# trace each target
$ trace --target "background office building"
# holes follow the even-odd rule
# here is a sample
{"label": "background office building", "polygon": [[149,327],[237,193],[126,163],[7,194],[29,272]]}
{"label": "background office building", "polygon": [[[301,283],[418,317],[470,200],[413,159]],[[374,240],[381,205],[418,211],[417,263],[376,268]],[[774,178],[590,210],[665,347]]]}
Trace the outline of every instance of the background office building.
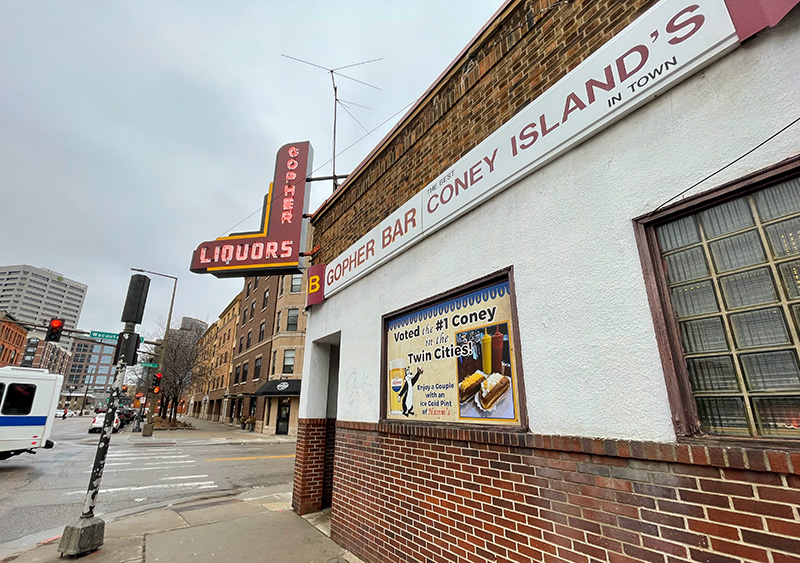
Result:
{"label": "background office building", "polygon": [[75,337],[72,343],[72,361],[68,374],[64,381],[63,389],[67,390],[71,387],[77,387],[73,390],[78,395],[84,392],[94,396],[96,402],[102,402],[109,396],[111,385],[116,368],[113,363],[116,341],[108,339],[91,339]]}
{"label": "background office building", "polygon": [[15,318],[24,323],[29,323],[41,326],[47,324],[51,318],[60,318],[64,320],[66,330],[76,328],[82,309],[87,289],[86,285],[67,278],[58,272],[28,265],[13,265],[9,266],[0,266],[0,309],[10,312]]}

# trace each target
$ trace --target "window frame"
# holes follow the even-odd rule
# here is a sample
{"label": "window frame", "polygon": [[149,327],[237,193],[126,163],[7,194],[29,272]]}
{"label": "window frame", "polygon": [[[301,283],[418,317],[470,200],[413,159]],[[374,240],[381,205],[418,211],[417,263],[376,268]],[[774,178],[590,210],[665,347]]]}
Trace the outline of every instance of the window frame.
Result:
{"label": "window frame", "polygon": [[743,436],[707,435],[702,432],[695,399],[681,342],[679,323],[672,304],[666,270],[662,265],[662,259],[656,232],[657,227],[670,222],[754,193],[800,176],[800,154],[781,162],[667,206],[633,219],[633,227],[640,258],[647,296],[654,325],[656,339],[665,379],[666,388],[675,432],[680,441],[692,441],[702,437],[703,442],[714,441],[727,444],[738,443],[750,446],[757,444],[778,444],[800,449],[800,439],[757,436]]}
{"label": "window frame", "polygon": [[[302,286],[303,274],[292,274],[290,282],[290,293],[296,294],[302,292]],[[295,281],[297,281],[296,288],[295,287]]]}
{"label": "window frame", "polygon": [[[296,358],[296,349],[285,349],[283,354],[283,358],[281,374],[284,375],[295,374]],[[286,371],[287,365],[286,361],[287,357],[286,358],[288,352],[291,352],[292,363],[291,366],[291,371]]]}
{"label": "window frame", "polygon": [[[299,317],[300,313],[298,308],[291,308],[287,310],[287,316],[286,320],[287,324],[285,329],[290,332],[294,332],[298,330],[299,322]],[[294,316],[294,326],[292,329],[291,322]]]}

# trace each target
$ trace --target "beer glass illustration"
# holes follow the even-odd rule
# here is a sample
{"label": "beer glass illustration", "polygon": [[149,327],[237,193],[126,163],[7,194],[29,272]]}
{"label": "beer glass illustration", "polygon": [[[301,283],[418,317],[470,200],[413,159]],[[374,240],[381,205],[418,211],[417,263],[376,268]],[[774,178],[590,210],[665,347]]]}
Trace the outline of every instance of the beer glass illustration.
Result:
{"label": "beer glass illustration", "polygon": [[396,359],[389,362],[390,401],[389,406],[389,414],[396,415],[402,414],[402,407],[401,400],[398,394],[403,387],[405,371],[405,362],[401,359]]}

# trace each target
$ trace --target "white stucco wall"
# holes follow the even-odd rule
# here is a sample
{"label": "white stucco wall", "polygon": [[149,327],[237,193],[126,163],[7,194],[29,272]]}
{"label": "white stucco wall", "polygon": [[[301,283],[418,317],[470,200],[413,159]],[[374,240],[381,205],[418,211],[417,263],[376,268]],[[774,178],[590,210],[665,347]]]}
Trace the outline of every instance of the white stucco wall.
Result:
{"label": "white stucco wall", "polygon": [[[537,433],[662,441],[674,441],[674,432],[631,220],[652,210],[671,197],[746,152],[800,115],[800,9],[796,9],[775,29],[766,30],[714,64],[575,149],[429,237],[311,310],[306,337],[309,343],[340,332],[341,356],[339,374],[338,419],[374,422],[380,417],[381,316],[513,264],[529,427]],[[800,123],[691,192],[690,196],[800,153]],[[323,346],[307,345],[300,417],[324,418],[327,388],[327,354]]]}

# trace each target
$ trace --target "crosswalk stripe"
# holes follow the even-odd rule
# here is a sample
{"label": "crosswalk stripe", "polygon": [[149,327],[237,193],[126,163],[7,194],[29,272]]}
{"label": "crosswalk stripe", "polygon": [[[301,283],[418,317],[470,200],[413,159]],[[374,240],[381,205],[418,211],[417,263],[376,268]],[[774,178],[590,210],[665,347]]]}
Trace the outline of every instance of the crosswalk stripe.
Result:
{"label": "crosswalk stripe", "polygon": [[201,478],[208,477],[207,473],[202,475],[194,475],[182,476],[164,477],[160,479],[162,480],[175,480],[186,479]]}
{"label": "crosswalk stripe", "polygon": [[[130,491],[136,491],[152,489],[181,488],[193,487],[204,488],[217,488],[213,481],[201,481],[203,482],[181,483],[175,483],[151,485],[124,487],[110,488],[101,488],[100,493],[104,493]],[[66,493],[67,496],[79,494],[85,494],[85,491],[75,491]]]}
{"label": "crosswalk stripe", "polygon": [[[154,470],[174,470],[179,468],[165,465],[158,465],[153,467],[138,467],[134,468],[114,469],[108,469],[104,470],[104,473],[117,472],[143,471]],[[90,470],[84,471],[84,473],[88,474],[93,472]],[[194,461],[189,462],[183,462],[186,463],[194,463]]]}

